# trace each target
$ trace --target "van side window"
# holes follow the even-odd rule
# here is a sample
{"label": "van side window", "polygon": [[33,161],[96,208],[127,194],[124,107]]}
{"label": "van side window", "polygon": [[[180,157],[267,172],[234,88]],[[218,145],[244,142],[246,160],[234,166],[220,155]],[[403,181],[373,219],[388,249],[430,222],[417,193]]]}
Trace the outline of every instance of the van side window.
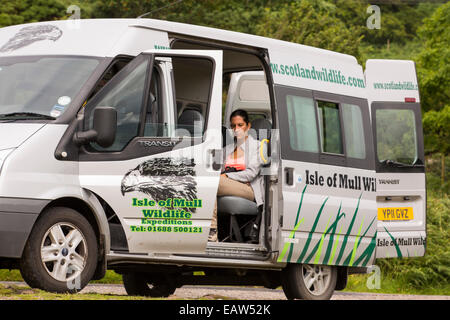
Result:
{"label": "van side window", "polygon": [[370,118],[367,101],[361,98],[341,96],[324,92],[307,90],[281,86],[276,88],[277,99],[279,103],[280,136],[282,141],[281,146],[281,155],[283,159],[330,165],[344,166],[365,169],[373,169],[375,165],[372,157],[373,153],[373,143],[370,130]]}
{"label": "van side window", "polygon": [[[110,82],[110,87],[104,89],[108,90],[104,97],[94,105],[90,106],[90,112],[97,106],[106,106],[115,108],[117,111],[117,125],[116,138],[112,146],[107,148],[103,148],[94,143],[89,145],[97,151],[121,151],[132,139],[138,135],[139,126],[141,111],[145,88],[145,82],[147,71],[148,61],[146,60],[139,64],[136,68],[127,75],[120,81],[114,83]],[[89,120],[89,127],[92,128],[93,118],[93,112],[91,112]]]}
{"label": "van side window", "polygon": [[336,103],[320,101],[317,102],[318,108],[318,116],[320,132],[321,144],[322,152],[337,154],[344,154],[343,147],[341,129],[340,119],[339,112],[339,105]]}
{"label": "van side window", "polygon": [[207,117],[207,111],[209,107],[213,73],[213,65],[210,60],[202,58],[192,58],[172,57],[172,62],[175,91],[175,98],[177,106],[177,120],[175,128],[177,136],[202,136],[205,130],[205,120]]}
{"label": "van side window", "polygon": [[366,159],[366,151],[364,131],[362,116],[361,110],[359,106],[351,104],[347,104],[343,103],[341,106],[342,115],[344,127],[345,139],[346,152],[348,157],[359,159]]}
{"label": "van side window", "polygon": [[317,136],[317,131],[314,102],[312,98],[303,97],[291,95],[287,95],[286,99],[288,115],[290,144],[292,149],[297,151],[314,152],[319,152],[319,148]]}

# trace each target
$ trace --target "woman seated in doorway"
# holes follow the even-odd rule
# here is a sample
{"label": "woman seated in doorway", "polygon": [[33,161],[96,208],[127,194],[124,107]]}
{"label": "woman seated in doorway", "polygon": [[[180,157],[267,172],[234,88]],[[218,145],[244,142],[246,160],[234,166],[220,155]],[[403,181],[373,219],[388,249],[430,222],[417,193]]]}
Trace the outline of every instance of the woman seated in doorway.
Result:
{"label": "woman seated in doorway", "polygon": [[[234,143],[227,146],[223,149],[224,161],[220,178],[217,196],[235,196],[244,198],[251,201],[255,201],[258,207],[263,204],[263,178],[260,174],[262,163],[259,153],[260,143],[248,134],[251,126],[247,112],[239,109],[234,111],[230,117],[230,125],[234,135]],[[217,202],[216,204],[213,216],[209,238],[209,241],[217,241]]]}

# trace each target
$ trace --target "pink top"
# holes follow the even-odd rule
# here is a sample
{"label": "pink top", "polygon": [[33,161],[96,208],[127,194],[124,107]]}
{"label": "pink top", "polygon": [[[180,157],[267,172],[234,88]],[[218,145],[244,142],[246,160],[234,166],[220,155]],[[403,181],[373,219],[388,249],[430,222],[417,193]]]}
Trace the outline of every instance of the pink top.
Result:
{"label": "pink top", "polygon": [[245,157],[243,156],[240,157],[235,159],[234,156],[233,158],[234,153],[231,153],[226,160],[225,167],[225,169],[230,168],[235,168],[237,172],[238,171],[242,171],[246,169],[245,162]]}

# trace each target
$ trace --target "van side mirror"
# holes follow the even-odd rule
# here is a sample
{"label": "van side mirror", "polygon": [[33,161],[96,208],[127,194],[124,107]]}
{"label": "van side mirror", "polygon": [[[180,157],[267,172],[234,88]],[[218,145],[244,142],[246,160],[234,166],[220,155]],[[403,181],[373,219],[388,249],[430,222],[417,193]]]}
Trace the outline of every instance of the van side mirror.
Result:
{"label": "van side mirror", "polygon": [[101,146],[101,147],[106,148],[112,145],[115,139],[117,127],[117,112],[115,108],[109,107],[97,107],[94,109],[93,122],[93,129],[87,131],[81,132],[77,132],[74,137],[75,143],[79,145],[85,144],[91,142],[95,142]]}

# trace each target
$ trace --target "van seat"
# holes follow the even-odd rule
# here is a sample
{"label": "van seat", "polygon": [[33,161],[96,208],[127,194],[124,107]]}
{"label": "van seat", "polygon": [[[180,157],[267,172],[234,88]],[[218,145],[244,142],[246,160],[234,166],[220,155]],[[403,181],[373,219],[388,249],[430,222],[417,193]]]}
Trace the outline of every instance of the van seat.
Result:
{"label": "van seat", "polygon": [[204,118],[200,111],[196,109],[192,109],[184,109],[179,118],[178,119],[178,124],[177,129],[183,129],[187,130],[191,136],[199,135],[198,134],[202,135],[203,133]]}
{"label": "van seat", "polygon": [[266,119],[260,118],[256,119],[251,122],[251,130],[250,128],[249,134],[253,136],[253,138],[254,138],[260,141],[263,139],[271,139],[271,133],[272,125],[270,121]]}
{"label": "van seat", "polygon": [[229,237],[232,242],[243,242],[243,237],[237,219],[236,215],[243,215],[256,216],[258,213],[258,209],[256,203],[243,198],[238,197],[234,196],[223,196],[218,198],[217,202],[218,214],[228,214],[230,217],[230,230]]}

